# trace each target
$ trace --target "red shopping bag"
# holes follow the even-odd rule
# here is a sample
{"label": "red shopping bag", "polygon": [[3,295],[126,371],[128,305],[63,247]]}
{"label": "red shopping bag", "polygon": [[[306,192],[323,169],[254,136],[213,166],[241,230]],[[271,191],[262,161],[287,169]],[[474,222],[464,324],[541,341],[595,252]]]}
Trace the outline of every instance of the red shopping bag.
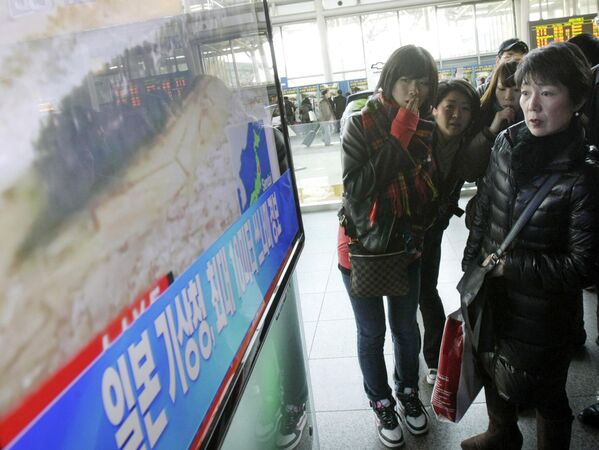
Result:
{"label": "red shopping bag", "polygon": [[464,326],[461,309],[459,309],[448,316],[444,330],[441,347],[437,377],[431,400],[432,408],[439,420],[449,422],[458,423],[464,415],[482,388],[482,382],[476,370],[472,342],[474,337],[468,331],[468,327]]}

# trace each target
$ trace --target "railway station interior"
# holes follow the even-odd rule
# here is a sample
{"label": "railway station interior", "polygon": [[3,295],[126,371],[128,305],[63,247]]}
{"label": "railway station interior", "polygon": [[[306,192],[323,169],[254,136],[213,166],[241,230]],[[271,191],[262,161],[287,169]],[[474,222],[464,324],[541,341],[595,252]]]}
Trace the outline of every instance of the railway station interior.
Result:
{"label": "railway station interior", "polygon": [[[396,48],[411,44],[428,49],[438,68],[439,80],[463,79],[476,88],[491,78],[502,43],[513,38],[530,50],[586,32],[599,38],[599,0],[501,0],[497,1],[363,0],[152,0],[124,6],[108,0],[9,0],[1,9],[0,36],[0,89],[7,105],[0,109],[0,212],[0,233],[10,237],[0,260],[0,284],[7,298],[0,297],[0,339],[9,348],[0,359],[0,449],[124,448],[265,450],[280,449],[366,450],[392,448],[382,444],[364,386],[358,358],[356,321],[338,264],[339,211],[343,195],[342,138],[347,113],[321,121],[326,91],[343,100],[343,108],[363,102],[373,93],[385,61]],[[459,424],[437,419],[430,404],[433,388],[422,352],[419,357],[419,396],[428,417],[428,432],[416,436],[401,422],[406,449],[439,450],[459,449],[462,441],[486,430],[489,420],[482,390]],[[574,353],[565,384],[573,416],[599,401],[599,345],[596,288],[582,291],[586,340]],[[243,286],[237,305],[226,300],[234,291],[214,273],[225,258],[244,246],[245,228],[272,220],[275,239],[263,229],[261,261],[277,253],[277,227],[296,227],[273,267],[269,285],[254,287],[254,274],[239,276],[233,269],[246,263],[242,256],[231,264],[231,278]],[[458,285],[468,233],[464,218],[455,216],[442,236],[438,290],[446,315],[460,308]],[[287,152],[267,176],[243,177],[243,165],[261,159],[261,139],[277,142],[258,128],[237,126],[245,121],[280,130]],[[48,446],[57,420],[84,404],[74,392],[84,392],[91,385],[97,413],[106,424],[89,432],[86,422]],[[175,327],[172,316],[187,315],[187,294],[172,296],[172,308],[160,294],[210,285],[202,313]],[[599,450],[599,429],[573,420],[570,449]],[[538,449],[535,409],[523,407],[517,416],[525,450]],[[387,327],[384,355],[391,385],[394,365],[393,342]],[[272,218],[273,186],[290,202],[278,210],[288,219]],[[153,389],[136,407],[125,381]],[[476,192],[476,183],[466,182],[458,202],[463,210]],[[225,335],[250,306],[254,308],[241,333]],[[192,415],[197,398],[204,403],[195,423],[177,426],[176,422]],[[166,350],[161,360],[140,356],[140,349]],[[230,158],[229,141],[253,152]],[[127,378],[124,355],[140,364]],[[214,295],[225,299],[213,324],[210,311],[218,308]],[[207,263],[206,279],[188,271]],[[124,292],[137,299],[134,307],[121,298]],[[203,376],[209,376],[210,393],[204,394]],[[225,355],[228,359],[215,369],[209,365]],[[82,444],[84,437],[96,436],[94,444]],[[225,201],[217,189],[233,192]],[[223,351],[235,339],[234,352]],[[52,291],[66,300],[50,299]],[[416,318],[423,333],[421,311]],[[144,417],[130,420],[136,411]]]}
{"label": "railway station interior", "polygon": [[[597,3],[549,1],[453,2],[431,4],[426,2],[344,1],[275,2],[271,10],[278,74],[288,85],[282,91],[291,99],[296,99],[298,112],[304,96],[319,95],[318,90],[310,92],[304,85],[317,83],[334,90],[340,86],[350,91],[355,84],[361,89],[373,89],[372,80],[389,54],[400,45],[413,44],[427,48],[438,63],[440,78],[464,77],[476,87],[478,78],[490,75],[500,43],[511,37],[518,37],[531,45],[531,24],[561,17],[598,13]],[[342,186],[339,135],[332,134],[332,146],[326,146],[318,134],[310,147],[302,144],[302,124],[289,126],[300,130],[290,138],[306,233],[306,245],[298,267],[298,285],[320,446],[327,449],[365,449],[386,448],[377,439],[370,406],[364,394],[356,347],[356,326],[350,303],[337,266],[337,213]],[[584,291],[585,322],[588,335],[585,347],[575,357],[570,367],[567,389],[574,414],[599,399],[599,386],[591,381],[599,378],[599,347],[595,343],[597,332],[595,324],[596,293]],[[488,418],[482,392],[462,421],[458,425],[432,420],[429,432],[423,436],[414,436],[404,430],[405,448],[432,449],[458,449],[463,440],[486,429]],[[447,315],[459,308],[459,296],[456,286],[462,275],[460,263],[468,234],[463,218],[453,217],[443,237],[438,290]],[[599,433],[575,420],[572,433],[571,449],[599,449]],[[534,411],[522,411],[519,422],[524,438],[523,449],[537,449]],[[430,402],[432,388],[426,381],[426,363],[420,354],[420,380],[421,398],[433,418]],[[387,332],[385,351],[390,381],[393,365],[391,335]],[[459,204],[464,207],[476,188],[466,183]],[[543,34],[535,36],[539,41],[534,47],[543,45]],[[347,86],[342,81],[357,78]],[[420,329],[422,333],[422,320],[419,312]],[[367,86],[357,84],[365,79]],[[397,38],[389,40],[389,32]]]}

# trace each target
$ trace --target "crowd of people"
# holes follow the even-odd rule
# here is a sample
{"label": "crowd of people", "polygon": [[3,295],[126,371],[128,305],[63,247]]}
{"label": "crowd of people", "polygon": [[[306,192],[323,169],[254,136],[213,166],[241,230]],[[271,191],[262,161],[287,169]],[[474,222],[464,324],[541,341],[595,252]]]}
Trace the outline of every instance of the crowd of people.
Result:
{"label": "crowd of people", "polygon": [[[338,265],[351,302],[357,328],[358,357],[365,392],[374,413],[378,437],[387,448],[404,445],[402,422],[409,433],[420,436],[428,431],[430,418],[419,396],[418,379],[421,345],[427,366],[426,382],[436,383],[440,348],[446,315],[437,287],[443,233],[452,217],[464,214],[457,204],[464,181],[477,182],[477,192],[465,210],[469,234],[462,263],[463,270],[480,263],[501,244],[535,192],[549,178],[557,180],[484,282],[480,294],[484,311],[479,344],[474,359],[483,382],[489,419],[488,430],[461,443],[464,449],[521,449],[523,440],[518,424],[518,409],[535,408],[539,449],[569,449],[573,417],[566,391],[566,379],[573,352],[585,343],[582,309],[582,290],[597,284],[599,255],[599,157],[597,136],[599,128],[599,39],[585,34],[569,42],[558,42],[530,51],[524,42],[514,37],[501,43],[493,72],[478,91],[466,81],[457,79],[438,81],[437,66],[427,49],[409,44],[396,50],[384,64],[376,91],[363,108],[349,117],[342,131],[343,200],[338,237]],[[352,286],[352,244],[362,246],[376,238],[386,252],[405,254],[406,293],[366,297],[354,294]],[[395,350],[392,387],[389,382],[383,351],[387,321]],[[577,414],[583,424],[599,428],[599,403]],[[418,307],[422,314],[424,331],[422,340],[417,320]],[[325,92],[319,109],[327,109],[328,98]],[[335,108],[331,104],[329,116],[334,118]]]}

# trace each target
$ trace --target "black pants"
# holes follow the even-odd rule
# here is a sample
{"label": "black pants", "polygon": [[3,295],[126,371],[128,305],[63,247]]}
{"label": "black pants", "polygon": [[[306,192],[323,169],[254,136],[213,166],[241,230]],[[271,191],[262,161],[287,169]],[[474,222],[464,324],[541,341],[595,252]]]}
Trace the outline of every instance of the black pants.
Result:
{"label": "black pants", "polygon": [[437,286],[439,272],[441,252],[441,243],[444,230],[435,224],[426,232],[422,256],[421,260],[422,264],[421,273],[421,285],[419,301],[419,305],[423,320],[424,329],[423,348],[423,352],[426,363],[429,368],[437,368],[443,331],[446,318],[442,301],[438,293]]}

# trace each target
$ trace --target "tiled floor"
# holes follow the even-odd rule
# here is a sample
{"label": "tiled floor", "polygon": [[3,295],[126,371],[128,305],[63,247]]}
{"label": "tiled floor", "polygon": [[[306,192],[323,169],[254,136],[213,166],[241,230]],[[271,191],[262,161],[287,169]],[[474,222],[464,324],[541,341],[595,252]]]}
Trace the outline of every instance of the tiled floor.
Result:
{"label": "tiled floor", "polygon": [[[335,211],[304,213],[303,218],[306,235],[306,243],[297,271],[315,411],[321,449],[383,449],[377,437],[372,414],[363,391],[361,375],[356,354],[356,333],[352,310],[337,267],[336,252],[337,219]],[[585,351],[572,363],[568,384],[571,406],[575,412],[596,401],[599,394],[599,348],[594,342],[597,337],[594,312],[596,295],[585,293],[585,321],[589,336]],[[433,417],[428,435],[415,438],[406,432],[406,448],[431,449],[460,449],[459,444],[463,439],[486,429],[487,419],[484,397],[481,393],[462,421],[458,425],[438,422]],[[438,287],[444,302],[446,313],[457,309],[459,302],[455,286],[461,275],[460,260],[467,234],[462,220],[454,218],[443,240],[441,271]],[[599,431],[589,429],[574,421],[571,449],[599,449]],[[524,435],[524,449],[536,449],[534,413],[521,414],[520,425]],[[431,387],[424,382],[425,366],[421,355],[421,398],[431,414],[430,405]],[[387,367],[392,368],[392,350],[389,338],[386,347]]]}

